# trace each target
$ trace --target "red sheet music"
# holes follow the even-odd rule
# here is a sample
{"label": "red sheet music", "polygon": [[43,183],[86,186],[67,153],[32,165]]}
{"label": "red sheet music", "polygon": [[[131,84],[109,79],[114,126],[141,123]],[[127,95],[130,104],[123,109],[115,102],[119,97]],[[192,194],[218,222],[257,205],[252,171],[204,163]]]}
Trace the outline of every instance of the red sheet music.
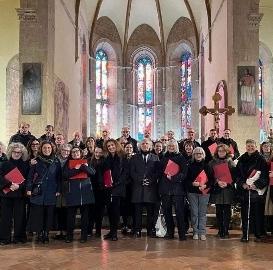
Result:
{"label": "red sheet music", "polygon": [[[87,164],[87,160],[83,159],[76,159],[74,160],[69,160],[69,167],[70,169],[74,169],[77,165]],[[82,179],[86,179],[88,176],[86,172],[82,172],[82,171],[72,177],[70,177],[70,179],[77,180]]]}
{"label": "red sheet music", "polygon": [[[270,186],[273,186],[273,177],[270,177]],[[271,162],[270,169],[271,172],[273,172],[273,162]]]}
{"label": "red sheet music", "polygon": [[[13,169],[3,177],[10,182],[18,184],[22,184],[25,180],[25,179],[17,167],[16,167]],[[3,192],[6,194],[12,190],[9,188],[5,188],[4,187]]]}
{"label": "red sheet music", "polygon": [[[203,185],[207,183],[208,179],[206,174],[204,170],[202,170],[196,178],[195,181],[199,182],[201,186],[202,185]],[[210,189],[211,188],[206,188],[206,189],[202,191],[203,196],[204,195],[208,194],[208,193]]]}
{"label": "red sheet music", "polygon": [[103,177],[103,182],[105,187],[108,188],[112,187],[113,183],[112,174],[111,175],[111,170],[108,170],[104,172]]}
{"label": "red sheet music", "polygon": [[217,147],[217,143],[212,143],[214,144],[211,144],[208,148],[212,156],[213,155],[214,155],[215,152]]}
{"label": "red sheet music", "polygon": [[232,155],[233,154],[234,156],[234,149],[232,145],[231,146],[230,144],[229,149]]}
{"label": "red sheet music", "polygon": [[214,172],[215,176],[215,178],[228,184],[231,184],[232,182],[232,178],[228,165],[228,163],[220,163],[222,164],[218,164],[213,167]]}
{"label": "red sheet music", "polygon": [[180,166],[171,160],[168,160],[168,162],[165,169],[164,173],[167,175],[173,176],[177,174],[179,172],[180,168]]}
{"label": "red sheet music", "polygon": [[253,169],[248,178],[250,178],[254,176],[257,172],[257,170]]}

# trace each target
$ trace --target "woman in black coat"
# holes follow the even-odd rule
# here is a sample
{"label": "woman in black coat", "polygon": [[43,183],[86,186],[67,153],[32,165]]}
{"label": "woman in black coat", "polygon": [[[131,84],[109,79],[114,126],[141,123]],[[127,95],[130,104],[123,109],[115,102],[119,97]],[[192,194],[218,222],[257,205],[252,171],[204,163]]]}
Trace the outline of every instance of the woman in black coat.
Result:
{"label": "woman in black coat", "polygon": [[111,173],[112,181],[112,185],[108,186],[104,185],[104,196],[108,214],[110,225],[110,231],[108,234],[104,235],[104,239],[110,239],[113,241],[118,241],[117,232],[120,216],[120,203],[121,197],[125,197],[125,181],[127,177],[128,173],[127,169],[124,165],[124,153],[119,142],[113,139],[108,139],[104,144],[104,149],[106,153],[106,157],[104,161],[102,169],[103,177],[105,180],[105,175]]}
{"label": "woman in black coat", "polygon": [[[193,229],[193,239],[197,240],[199,239],[205,241],[206,239],[206,213],[210,195],[209,192],[214,180],[212,171],[205,161],[205,153],[202,147],[196,147],[193,151],[193,160],[189,165],[187,177],[186,179],[188,192],[188,197],[190,205],[191,217],[191,222]],[[200,176],[203,175],[203,177]]]}
{"label": "woman in black coat", "polygon": [[32,232],[37,232],[37,237],[36,241],[39,242],[48,243],[49,239],[48,235],[49,231],[53,229],[54,213],[56,202],[56,197],[60,195],[61,167],[59,160],[55,157],[55,147],[52,142],[44,141],[40,145],[38,157],[36,159],[37,163],[30,166],[30,170],[27,179],[27,187],[26,185],[27,194],[30,198],[30,214],[28,224],[28,230]]}
{"label": "woman in black coat", "polygon": [[159,199],[158,196],[158,171],[157,171],[159,159],[158,157],[150,152],[152,148],[152,142],[148,139],[144,139],[140,144],[140,152],[132,157],[131,162],[130,172],[132,179],[132,202],[134,205],[135,225],[134,232],[134,237],[138,238],[141,237],[142,221],[142,216],[143,208],[145,207],[147,211],[147,235],[151,237],[155,237],[156,235],[154,218],[155,214],[155,206]]}
{"label": "woman in black coat", "polygon": [[264,212],[265,190],[268,185],[269,181],[269,173],[268,166],[265,159],[260,154],[257,150],[256,142],[249,138],[246,142],[246,152],[239,159],[237,166],[237,186],[241,201],[241,207],[242,229],[243,234],[241,240],[243,242],[248,242],[249,238],[249,212],[251,212],[251,217],[254,233],[256,237],[256,241],[261,241],[263,230],[263,224],[262,220],[264,216]]}
{"label": "woman in black coat", "polygon": [[[186,191],[185,190],[185,183],[184,183],[187,173],[187,165],[186,161],[180,152],[176,140],[172,139],[167,142],[167,151],[164,156],[160,163],[160,168],[159,189],[159,193],[161,197],[163,210],[166,222],[167,228],[167,233],[165,238],[170,239],[174,239],[174,227],[175,227],[173,218],[172,207],[174,204],[175,209],[178,231],[179,236],[179,240],[186,240],[185,232],[186,233],[185,227],[184,216],[184,208]],[[177,171],[171,172],[165,171],[169,162],[174,162],[178,169]]]}
{"label": "woman in black coat", "polygon": [[8,160],[2,163],[0,169],[0,193],[2,205],[2,217],[0,221],[0,241],[1,245],[5,245],[11,242],[12,219],[14,222],[14,228],[13,243],[19,242],[24,243],[26,242],[25,221],[25,182],[18,184],[12,181],[12,178],[16,177],[15,175],[10,178],[7,175],[17,168],[22,176],[22,180],[26,178],[28,173],[29,165],[28,167],[27,157],[28,157],[26,148],[20,143],[11,143],[7,150],[7,156]]}
{"label": "woman in black coat", "polygon": [[69,243],[73,241],[73,232],[75,224],[75,220],[77,209],[80,208],[81,216],[81,237],[80,242],[83,243],[87,241],[88,225],[88,218],[89,206],[95,202],[94,197],[90,176],[95,174],[95,170],[89,165],[88,166],[87,160],[83,159],[83,153],[81,148],[77,147],[73,147],[69,158],[64,167],[64,171],[63,171],[65,182],[64,195],[67,208],[67,228],[66,243]]}
{"label": "woman in black coat", "polygon": [[229,234],[228,230],[229,230],[231,215],[231,206],[233,202],[234,194],[234,184],[236,180],[236,166],[232,159],[230,149],[227,145],[223,144],[219,144],[216,149],[214,154],[214,158],[209,162],[209,166],[210,166],[212,170],[219,170],[216,166],[221,166],[226,163],[228,167],[229,172],[225,175],[224,175],[222,180],[216,177],[218,176],[214,174],[214,185],[211,192],[210,203],[216,204],[216,216],[219,230],[218,235],[221,238],[228,238]]}

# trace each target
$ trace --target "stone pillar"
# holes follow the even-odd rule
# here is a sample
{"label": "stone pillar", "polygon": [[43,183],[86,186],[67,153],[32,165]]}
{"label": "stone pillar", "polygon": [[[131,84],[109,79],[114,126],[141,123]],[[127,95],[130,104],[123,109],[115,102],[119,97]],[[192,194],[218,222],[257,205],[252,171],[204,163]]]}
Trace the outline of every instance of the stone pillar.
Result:
{"label": "stone pillar", "polygon": [[[28,6],[37,10],[37,21],[32,22],[30,21],[21,20],[20,25],[19,52],[20,82],[20,90],[21,96],[20,100],[21,110],[19,116],[19,122],[24,121],[31,123],[31,132],[37,136],[40,136],[44,131],[45,124],[54,124],[54,78],[53,74],[54,52],[54,23],[55,19],[54,10],[54,1],[50,0],[46,1],[40,0],[25,1],[21,0],[21,8],[25,8],[28,1]],[[22,85],[23,81],[22,66],[23,63],[41,63],[42,69],[41,77],[42,91],[42,107],[40,115],[22,115]]]}
{"label": "stone pillar", "polygon": [[238,113],[238,78],[237,74],[238,66],[255,66],[256,98],[257,101],[258,97],[258,71],[259,49],[259,23],[262,16],[259,12],[259,0],[241,0],[239,1],[228,1],[228,25],[227,23],[228,30],[227,32],[228,36],[227,41],[228,57],[228,78],[227,82],[228,88],[228,102],[236,108],[236,112],[234,116],[229,119],[229,127],[232,131],[232,137],[236,139],[239,145],[240,150],[244,152],[245,139],[252,138],[258,141],[259,137],[258,114],[258,109],[256,115],[242,115]]}

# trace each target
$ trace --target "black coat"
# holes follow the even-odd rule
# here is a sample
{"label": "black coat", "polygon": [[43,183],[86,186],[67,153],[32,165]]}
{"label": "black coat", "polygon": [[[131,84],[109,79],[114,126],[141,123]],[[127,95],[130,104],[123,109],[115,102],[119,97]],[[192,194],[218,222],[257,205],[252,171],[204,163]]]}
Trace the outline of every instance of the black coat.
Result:
{"label": "black coat", "polygon": [[213,159],[213,155],[211,153],[209,149],[209,145],[210,146],[215,143],[218,144],[219,144],[219,139],[217,138],[216,140],[212,140],[209,136],[209,138],[201,144],[201,147],[204,149],[206,156],[205,160],[207,163]]}
{"label": "black coat", "polygon": [[74,140],[71,141],[67,143],[70,144],[74,147],[78,147],[83,150],[86,148],[84,143],[82,142],[84,141],[80,141],[79,144],[76,144],[74,141]]}
{"label": "black coat", "polygon": [[56,205],[56,193],[60,193],[61,189],[61,166],[59,161],[56,157],[50,162],[37,156],[37,164],[30,166],[30,170],[27,179],[26,187],[27,191],[32,191],[34,184],[41,183],[41,195],[31,196],[30,199],[30,203],[37,205]]}
{"label": "black coat", "polygon": [[[133,152],[136,153],[138,153],[139,152],[137,144],[137,140],[136,140],[130,136],[127,138],[126,137],[127,142],[132,144],[133,148]],[[121,137],[116,140],[120,141],[121,139]]]}
{"label": "black coat", "polygon": [[22,159],[17,160],[13,160],[11,157],[9,160],[2,163],[0,167],[0,196],[2,197],[15,198],[24,197],[25,195],[25,182],[19,185],[19,189],[15,191],[11,191],[5,194],[2,190],[5,188],[9,188],[10,187],[12,183],[5,179],[4,176],[17,167],[21,173],[24,178],[27,179],[27,177],[29,169],[29,164],[27,161],[23,161]]}
{"label": "black coat", "polygon": [[234,140],[230,138],[231,139],[226,139],[222,137],[219,140],[219,142],[225,144],[230,147],[231,146],[233,147],[234,151],[234,155],[233,160],[237,159],[240,155],[237,144]]}
{"label": "black coat", "polygon": [[113,180],[112,187],[110,188],[104,188],[107,190],[107,194],[110,194],[109,193],[113,196],[125,197],[125,189],[126,179],[128,178],[129,170],[128,166],[126,164],[126,158],[124,157],[119,157],[118,155],[112,156],[110,153],[105,159],[102,165],[102,176],[107,170],[111,170],[112,180]]}
{"label": "black coat", "polygon": [[[158,183],[157,184],[158,177],[158,173],[157,169],[159,160],[157,156],[153,154],[149,154],[146,164],[141,153],[140,153],[133,156],[131,160],[130,173],[133,181],[132,186],[132,203],[156,203],[158,200],[158,189],[157,191]],[[147,186],[143,186],[143,178],[148,178],[151,183]]]}
{"label": "black coat", "polygon": [[9,141],[9,144],[13,142],[18,142],[22,143],[26,148],[27,146],[27,145],[30,140],[34,140],[35,139],[35,135],[34,137],[29,131],[27,135],[21,134],[19,131],[11,137]]}
{"label": "black coat", "polygon": [[[159,169],[160,173],[159,182],[159,193],[161,196],[166,195],[173,195],[180,196],[185,195],[186,191],[185,190],[185,177],[186,179],[188,169],[186,160],[185,159],[182,154],[178,153],[176,154],[167,152],[163,158],[160,162]],[[172,176],[170,180],[168,179],[164,173],[166,167],[169,160],[171,160],[174,162],[179,165],[180,169],[178,173],[176,175]]]}
{"label": "black coat", "polygon": [[204,170],[207,176],[208,180],[208,181],[206,184],[207,188],[211,188],[214,182],[214,176],[213,172],[209,166],[205,161],[206,160],[203,160],[199,162],[195,161],[190,162],[189,165],[188,172],[186,180],[187,185],[187,189],[189,193],[195,193],[202,194],[198,187],[193,186],[192,184],[196,179],[202,170]]}
{"label": "black coat", "polygon": [[[63,193],[65,198],[66,206],[78,206],[82,205],[91,204],[95,202],[90,176],[94,175],[95,173],[95,169],[89,165],[87,166],[83,164],[81,165],[79,169],[70,169],[69,166],[69,160],[68,160],[63,169],[64,181],[65,182],[64,187]],[[88,177],[83,179],[69,179],[72,177],[80,173],[80,172],[84,172],[86,173]]]}
{"label": "black coat", "polygon": [[218,182],[217,184],[216,180],[214,176],[214,184],[212,188],[210,200],[211,203],[216,204],[232,204],[233,202],[235,190],[234,184],[236,180],[236,168],[235,164],[230,157],[230,159],[223,159],[215,158],[209,162],[209,165],[213,171],[213,167],[219,164],[224,163],[228,163],[228,165],[232,179],[232,183],[227,185],[227,187],[223,188],[219,187]]}
{"label": "black coat", "polygon": [[[179,151],[182,153],[184,150],[184,142],[188,140],[189,139],[185,139],[178,142],[179,147]],[[201,146],[199,142],[195,140],[193,141],[194,147],[194,148],[199,147]]]}
{"label": "black coat", "polygon": [[[263,156],[257,151],[250,155],[248,153],[244,153],[239,159],[237,165],[237,186],[239,197],[239,199],[244,200],[248,200],[248,190],[243,189],[242,185],[246,182],[253,170],[260,171],[261,171],[261,174],[258,180],[256,180],[254,184],[258,189],[262,189],[267,186],[268,186],[269,182],[269,171],[267,163]],[[253,190],[251,190],[251,200],[255,201],[261,199],[265,196],[266,192],[265,191],[264,196],[260,196],[257,191]]]}

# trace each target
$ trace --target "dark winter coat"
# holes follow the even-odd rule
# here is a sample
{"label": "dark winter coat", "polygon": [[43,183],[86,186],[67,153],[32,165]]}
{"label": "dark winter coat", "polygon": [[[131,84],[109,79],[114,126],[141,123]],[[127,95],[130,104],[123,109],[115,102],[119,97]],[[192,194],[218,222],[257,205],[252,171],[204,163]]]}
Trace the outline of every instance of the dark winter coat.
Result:
{"label": "dark winter coat", "polygon": [[34,140],[35,139],[35,135],[34,137],[29,131],[27,135],[21,134],[19,131],[11,137],[9,141],[9,145],[10,144],[13,142],[18,142],[22,143],[26,148],[27,146],[27,145],[30,140]]}
{"label": "dark winter coat", "polygon": [[219,164],[226,163],[228,163],[228,165],[231,175],[232,179],[232,183],[227,185],[227,187],[223,188],[219,187],[214,176],[214,184],[212,188],[210,200],[211,203],[216,204],[232,204],[233,202],[235,190],[234,188],[234,184],[236,180],[236,168],[235,163],[231,160],[233,159],[223,159],[215,158],[209,162],[209,165],[213,171],[213,167]]}
{"label": "dark winter coat", "polygon": [[[185,187],[185,177],[186,179],[188,169],[187,164],[185,159],[181,153],[170,153],[168,151],[160,162],[159,169],[160,173],[159,182],[159,193],[161,196],[166,195],[172,195],[181,196],[186,194]],[[166,168],[167,164],[169,160],[171,160],[177,164],[180,168],[179,172],[175,175],[170,178],[169,180],[164,172]]]}
{"label": "dark winter coat", "polygon": [[[63,192],[65,198],[66,206],[79,206],[88,204],[92,204],[95,202],[93,190],[90,177],[91,176],[95,174],[95,169],[89,165],[87,166],[83,164],[81,165],[79,169],[72,168],[71,170],[69,167],[69,159],[66,164],[64,166],[63,172],[65,184],[64,183],[65,188]],[[80,173],[80,172],[84,172],[87,174],[87,178],[81,179],[71,179],[71,176],[72,177]]]}
{"label": "dark winter coat", "polygon": [[205,160],[207,163],[213,159],[213,156],[214,152],[212,155],[209,149],[209,145],[210,146],[215,143],[218,144],[219,144],[219,139],[213,140],[209,137],[208,139],[201,144],[201,147],[204,149],[206,156]]}
{"label": "dark winter coat", "polygon": [[41,194],[34,196],[33,195],[29,198],[31,203],[37,205],[56,205],[56,193],[60,193],[61,189],[61,166],[59,160],[56,158],[49,160],[44,159],[40,157],[36,157],[37,164],[30,166],[30,170],[27,179],[27,188],[26,186],[27,191],[32,191],[33,187],[38,183],[41,183]]}
{"label": "dark winter coat", "polygon": [[[156,203],[158,200],[158,173],[157,171],[159,159],[156,155],[152,154],[148,154],[148,159],[146,164],[141,153],[140,153],[133,156],[131,160],[130,173],[133,181],[132,186],[132,203]],[[147,187],[143,185],[143,179],[145,178],[149,179],[150,183]]]}
{"label": "dark winter coat", "polygon": [[[242,155],[239,159],[238,163],[237,164],[237,190],[239,197],[240,200],[247,201],[248,199],[248,190],[243,189],[243,184],[246,183],[246,182],[253,170],[260,171],[261,171],[261,174],[258,180],[256,180],[254,184],[258,189],[262,189],[267,186],[268,186],[269,182],[269,171],[267,163],[263,156],[257,151],[256,150],[253,154],[249,155],[247,152]],[[257,191],[253,190],[251,190],[251,200],[254,201],[258,200],[263,199],[266,193],[265,191],[264,195],[259,195]]]}
{"label": "dark winter coat", "polygon": [[15,191],[11,191],[5,194],[2,190],[5,188],[9,188],[10,187],[12,183],[5,179],[4,176],[17,167],[21,173],[24,178],[27,179],[27,177],[29,169],[29,163],[26,161],[21,160],[23,159],[15,160],[11,158],[9,160],[2,163],[0,167],[0,195],[1,197],[14,198],[20,198],[25,196],[25,182],[19,185],[19,189]]}
{"label": "dark winter coat", "polygon": [[[138,153],[139,152],[137,144],[137,140],[136,140],[130,136],[127,138],[126,137],[127,142],[132,144],[133,148],[133,152],[136,153]],[[119,141],[122,139],[120,138],[116,139]]]}
{"label": "dark winter coat", "polygon": [[199,174],[204,170],[207,176],[208,180],[208,181],[206,184],[207,188],[211,188],[214,182],[214,176],[213,172],[206,162],[204,161],[206,160],[203,160],[199,162],[195,161],[191,161],[189,164],[188,173],[186,179],[187,187],[187,191],[190,193],[195,193],[202,194],[198,187],[193,186],[192,184],[196,179]]}
{"label": "dark winter coat", "polygon": [[226,139],[222,137],[219,140],[219,142],[224,144],[230,147],[231,146],[233,147],[234,151],[234,155],[233,160],[237,159],[240,155],[237,144],[234,140],[230,138],[231,139]]}
{"label": "dark winter coat", "polygon": [[125,188],[126,180],[128,177],[129,173],[129,169],[125,162],[127,162],[125,157],[119,157],[117,154],[113,156],[110,153],[105,159],[102,165],[102,176],[106,171],[111,170],[112,180],[113,180],[112,187],[110,188],[105,188],[108,194],[110,193],[112,197],[113,196],[125,197]]}
{"label": "dark winter coat", "polygon": [[[184,142],[188,140],[189,139],[184,139],[186,140],[182,140],[178,142],[180,154],[181,153],[184,151]],[[194,147],[194,148],[199,147],[201,146],[199,142],[195,140],[193,141]]]}

